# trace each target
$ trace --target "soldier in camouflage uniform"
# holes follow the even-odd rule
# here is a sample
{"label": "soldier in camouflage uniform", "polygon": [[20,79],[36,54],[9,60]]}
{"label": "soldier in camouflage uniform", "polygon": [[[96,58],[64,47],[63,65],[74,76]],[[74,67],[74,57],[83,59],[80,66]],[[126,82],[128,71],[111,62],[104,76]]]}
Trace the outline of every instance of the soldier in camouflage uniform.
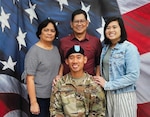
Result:
{"label": "soldier in camouflage uniform", "polygon": [[84,55],[84,51],[79,45],[75,45],[70,49],[69,49],[66,55],[66,60],[65,62],[69,65],[70,71],[71,72],[67,74],[60,79],[53,88],[52,94],[51,96],[50,109],[51,117],[104,117],[105,115],[106,106],[105,95],[103,90],[100,86],[95,83],[92,76],[87,73],[85,73],[83,69],[84,65],[87,61],[87,57]]}

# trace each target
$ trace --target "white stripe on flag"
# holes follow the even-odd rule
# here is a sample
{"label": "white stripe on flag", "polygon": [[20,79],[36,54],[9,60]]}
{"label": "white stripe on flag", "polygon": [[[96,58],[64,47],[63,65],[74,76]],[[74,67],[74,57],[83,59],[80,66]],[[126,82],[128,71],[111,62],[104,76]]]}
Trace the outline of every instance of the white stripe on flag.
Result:
{"label": "white stripe on flag", "polygon": [[123,14],[131,11],[144,5],[150,3],[150,0],[124,0],[126,1],[122,0],[117,0],[121,14]]}
{"label": "white stripe on flag", "polygon": [[150,71],[149,73],[150,67],[150,52],[148,53],[142,54],[141,57],[141,67],[140,65],[141,70],[140,77],[137,82],[137,100],[138,104],[150,102],[150,79],[149,75],[150,77]]}
{"label": "white stripe on flag", "polygon": [[26,86],[25,84],[21,83],[15,78],[8,75],[2,74],[0,74],[0,93],[15,93],[20,95],[24,98],[27,99]]}

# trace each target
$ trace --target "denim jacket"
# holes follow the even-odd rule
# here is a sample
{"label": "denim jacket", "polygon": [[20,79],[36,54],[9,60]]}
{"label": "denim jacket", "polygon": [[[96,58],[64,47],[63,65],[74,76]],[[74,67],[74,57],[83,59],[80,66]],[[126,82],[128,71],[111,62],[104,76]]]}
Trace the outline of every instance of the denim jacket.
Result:
{"label": "denim jacket", "polygon": [[[109,62],[109,81],[105,83],[104,89],[106,90],[110,90],[114,93],[119,93],[135,91],[136,87],[135,86],[136,80],[138,79],[140,72],[140,58],[139,53],[135,45],[134,45],[128,41],[124,41],[123,43],[118,43],[111,51]],[[109,47],[109,45],[104,45],[103,49],[102,50],[101,56],[100,65],[101,68],[103,67],[102,64],[103,59]],[[101,74],[103,73],[101,69]]]}

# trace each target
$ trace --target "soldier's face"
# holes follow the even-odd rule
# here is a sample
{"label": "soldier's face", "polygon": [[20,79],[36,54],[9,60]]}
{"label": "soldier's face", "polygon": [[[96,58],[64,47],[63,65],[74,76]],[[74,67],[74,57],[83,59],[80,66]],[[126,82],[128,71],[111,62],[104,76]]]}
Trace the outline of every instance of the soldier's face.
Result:
{"label": "soldier's face", "polygon": [[74,53],[70,55],[69,56],[67,60],[66,58],[66,64],[69,66],[70,70],[71,71],[76,72],[83,71],[84,65],[87,61],[87,57],[79,53]]}

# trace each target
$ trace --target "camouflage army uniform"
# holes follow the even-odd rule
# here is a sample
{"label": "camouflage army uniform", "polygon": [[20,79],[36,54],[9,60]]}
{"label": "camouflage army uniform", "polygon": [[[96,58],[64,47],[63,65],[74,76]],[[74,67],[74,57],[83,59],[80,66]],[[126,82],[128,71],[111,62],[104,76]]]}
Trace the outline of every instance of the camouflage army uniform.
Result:
{"label": "camouflage army uniform", "polygon": [[67,74],[61,78],[53,89],[51,97],[50,108],[51,117],[104,117],[106,108],[105,95],[103,89],[99,86],[92,80],[92,76],[86,73],[85,78],[84,76],[83,80],[80,84],[76,85],[76,82],[71,78],[70,74]]}

